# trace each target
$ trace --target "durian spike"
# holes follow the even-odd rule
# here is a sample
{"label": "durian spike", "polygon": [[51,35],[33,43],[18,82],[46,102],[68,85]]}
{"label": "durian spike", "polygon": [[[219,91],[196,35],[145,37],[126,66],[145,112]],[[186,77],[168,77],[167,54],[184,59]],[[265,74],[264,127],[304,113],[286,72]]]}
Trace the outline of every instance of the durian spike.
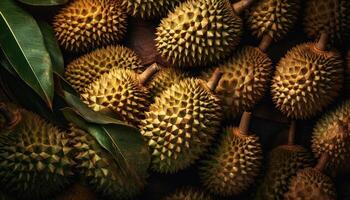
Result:
{"label": "durian spike", "polygon": [[[5,118],[6,122],[6,126],[5,128],[10,129],[14,127],[19,123],[21,119],[21,115],[19,111],[20,110],[11,111],[9,110],[7,105],[4,103],[0,103],[0,114]],[[4,128],[3,127],[0,127],[0,128]]]}
{"label": "durian spike", "polygon": [[138,78],[139,78],[139,81],[141,85],[145,85],[160,69],[160,66],[159,68],[158,64],[155,63],[153,64],[147,68],[144,72],[140,74]]}
{"label": "durian spike", "polygon": [[233,9],[237,15],[238,15],[252,4],[255,0],[242,0],[238,2],[232,4]]}
{"label": "durian spike", "polygon": [[294,145],[295,138],[296,126],[296,122],[293,120],[290,125],[290,126],[288,134],[288,145]]}
{"label": "durian spike", "polygon": [[216,68],[216,69],[212,75],[207,83],[207,87],[212,91],[215,91],[216,87],[217,87],[220,80],[223,74],[223,72],[218,68]]}
{"label": "durian spike", "polygon": [[242,116],[240,121],[239,128],[241,134],[244,135],[248,135],[249,133],[249,127],[251,119],[251,112],[247,112],[245,111]]}
{"label": "durian spike", "polygon": [[323,172],[325,168],[329,158],[329,155],[327,153],[323,153],[319,159],[317,165],[313,168],[321,172]]}
{"label": "durian spike", "polygon": [[273,39],[270,35],[265,34],[262,39],[258,47],[262,52],[266,52],[271,43],[272,43]]}
{"label": "durian spike", "polygon": [[327,47],[327,43],[329,39],[329,35],[327,33],[323,32],[322,32],[318,41],[315,45],[315,48],[319,50],[320,51],[325,51]]}

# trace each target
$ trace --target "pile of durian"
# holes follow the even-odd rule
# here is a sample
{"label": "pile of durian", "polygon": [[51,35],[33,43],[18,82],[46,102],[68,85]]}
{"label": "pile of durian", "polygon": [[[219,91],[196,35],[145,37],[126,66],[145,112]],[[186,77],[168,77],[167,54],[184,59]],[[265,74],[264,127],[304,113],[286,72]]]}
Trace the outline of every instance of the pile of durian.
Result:
{"label": "pile of durian", "polygon": [[[141,175],[137,183],[121,177],[122,173],[110,154],[86,131],[71,123],[68,129],[56,126],[34,113],[11,103],[0,103],[0,199],[66,200],[127,199],[200,200],[223,199],[298,200],[349,200],[350,166],[350,100],[346,97],[350,90],[350,57],[346,50],[350,36],[350,0],[234,0],[126,0],[73,0],[57,13],[52,22],[57,40],[65,54],[75,59],[66,61],[65,78],[78,93],[82,102],[95,111],[113,112],[117,119],[136,127],[140,130],[151,156],[150,172]],[[137,51],[127,47],[131,21],[155,24],[157,28],[153,29],[154,54],[156,58],[152,64],[144,64],[142,48]],[[266,125],[257,131],[254,124],[262,114],[267,118],[277,114],[277,122],[288,128],[280,129],[281,142],[266,147],[270,139],[263,136],[271,129]],[[153,184],[157,178],[170,182],[177,181],[172,189],[162,189],[162,185]],[[304,35],[309,39],[297,43],[287,38],[296,34]],[[272,52],[287,44],[289,50],[277,58]],[[304,124],[314,127],[305,133]],[[156,194],[145,193],[151,186]],[[265,106],[264,102],[272,102],[274,108]],[[269,111],[261,113],[259,108],[268,107]],[[296,27],[304,28],[296,32]],[[302,138],[307,141],[299,144]],[[181,180],[173,177],[182,176]]]}

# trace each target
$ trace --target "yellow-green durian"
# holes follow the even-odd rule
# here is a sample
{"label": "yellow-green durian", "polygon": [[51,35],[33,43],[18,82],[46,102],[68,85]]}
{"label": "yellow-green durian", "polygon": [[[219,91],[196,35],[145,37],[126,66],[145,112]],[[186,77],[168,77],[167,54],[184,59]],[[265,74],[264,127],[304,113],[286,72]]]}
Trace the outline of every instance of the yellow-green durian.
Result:
{"label": "yellow-green durian", "polygon": [[188,188],[181,188],[183,189],[179,189],[172,194],[164,198],[163,200],[212,200],[213,198],[209,195],[202,191],[196,190],[198,189]]}
{"label": "yellow-green durian", "polygon": [[118,164],[114,157],[97,142],[97,140],[84,130],[80,129],[73,124],[71,127],[71,136],[75,139],[71,142],[74,146],[77,152],[74,158],[77,164],[76,166],[77,172],[85,184],[86,184],[92,188],[105,199],[129,199],[140,193],[146,182],[147,172],[143,171],[137,171],[137,180],[127,176]]}
{"label": "yellow-green durian", "polygon": [[272,82],[272,97],[278,109],[289,117],[299,119],[305,119],[313,117],[321,111],[333,101],[338,96],[343,84],[343,76],[344,69],[341,57],[337,52],[319,50],[314,43],[307,43],[298,45],[290,50],[279,62],[276,68],[275,75]]}
{"label": "yellow-green durian", "polygon": [[328,33],[330,38],[330,45],[341,45],[348,44],[350,35],[350,1],[346,0],[306,0],[306,5],[304,21],[304,30],[308,36],[314,39],[318,37],[320,32],[324,31]]}
{"label": "yellow-green durian", "polygon": [[128,48],[121,46],[107,46],[109,47],[99,49],[87,54],[80,57],[68,64],[65,70],[65,77],[68,82],[79,92],[83,92],[86,87],[95,80],[105,73],[109,72],[112,68],[119,68],[130,69],[140,73],[145,69],[141,64],[141,60],[135,52]]}
{"label": "yellow-green durian", "polygon": [[249,13],[247,21],[247,25],[251,31],[254,36],[258,38],[262,38],[266,35],[270,36],[275,41],[282,39],[294,26],[298,18],[300,11],[300,0],[260,0],[255,2],[249,11]]}
{"label": "yellow-green durian", "polygon": [[219,61],[228,56],[238,43],[240,39],[242,30],[242,21],[234,11],[228,0],[190,0],[181,4],[172,12],[168,16],[162,20],[160,25],[157,29],[156,36],[156,44],[159,54],[166,60],[173,65],[178,67],[189,68],[193,67],[206,66]]}
{"label": "yellow-green durian", "polygon": [[[75,164],[72,158],[74,151],[72,147],[68,144],[69,138],[67,134],[63,132],[53,125],[47,122],[37,115],[29,111],[19,108],[15,108],[10,105],[9,112],[16,112],[19,116],[18,121],[9,128],[1,128],[0,141],[0,185],[2,189],[14,197],[39,200],[40,199],[47,199],[60,192],[70,184],[73,173],[72,170]],[[0,111],[0,118],[2,118],[3,111]]]}
{"label": "yellow-green durian", "polygon": [[122,6],[124,6],[129,14],[132,16],[145,19],[149,19],[161,17],[165,16],[168,12],[173,10],[176,6],[182,2],[184,0],[122,0]]}
{"label": "yellow-green durian", "polygon": [[326,167],[328,171],[331,170],[337,172],[350,172],[350,120],[350,99],[340,105],[337,109],[326,114],[317,122],[313,131],[312,139],[312,143],[311,147],[316,157],[320,157],[322,153],[328,153],[330,156]]}
{"label": "yellow-green durian", "polygon": [[72,52],[83,52],[91,50],[95,48],[118,42],[124,37],[126,30],[126,20],[127,16],[120,4],[119,1],[109,0],[76,0],[71,2],[68,6],[62,9],[54,18],[53,25],[56,37],[60,45],[64,50]]}
{"label": "yellow-green durian", "polygon": [[151,167],[154,171],[165,173],[174,173],[187,167],[193,163],[200,155],[204,153],[206,149],[217,134],[221,119],[221,109],[219,99],[213,93],[206,83],[199,79],[187,78],[174,84],[159,96],[155,98],[155,102],[151,105],[149,111],[145,113],[146,117],[141,123],[141,132],[148,144],[152,156]]}

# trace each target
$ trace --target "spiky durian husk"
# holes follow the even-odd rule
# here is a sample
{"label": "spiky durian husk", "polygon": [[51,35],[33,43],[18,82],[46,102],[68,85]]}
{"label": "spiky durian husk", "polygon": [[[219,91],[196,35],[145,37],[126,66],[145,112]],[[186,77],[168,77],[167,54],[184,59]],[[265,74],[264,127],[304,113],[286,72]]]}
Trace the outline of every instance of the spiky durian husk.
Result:
{"label": "spiky durian husk", "polygon": [[192,0],[183,3],[179,6],[162,21],[156,32],[157,49],[161,56],[174,65],[178,67],[191,67],[206,66],[219,61],[228,55],[238,43],[240,39],[242,26],[242,21],[234,12],[228,0]]}
{"label": "spiky durian husk", "polygon": [[334,184],[330,178],[319,171],[315,169],[311,168],[307,168],[299,171],[292,179],[289,187],[289,191],[285,195],[285,200],[295,200],[299,199],[306,200],[336,200],[336,190]]}
{"label": "spiky durian husk", "polygon": [[5,129],[1,130],[0,143],[0,182],[1,188],[10,194],[16,197],[28,199],[45,199],[59,192],[68,185],[73,174],[72,169],[75,163],[72,159],[73,150],[68,144],[69,137],[53,125],[45,121],[35,114],[22,109],[20,111],[22,118],[15,128],[10,130]]}
{"label": "spiky durian husk", "polygon": [[305,43],[292,48],[278,63],[272,85],[272,97],[278,109],[291,118],[304,119],[312,117],[329,105],[339,93],[342,87],[343,81],[343,65],[342,60],[339,54],[335,52],[329,51],[326,52],[317,50],[313,43]]}
{"label": "spiky durian husk", "polygon": [[191,188],[183,188],[176,191],[172,194],[162,200],[212,200],[212,199],[209,195],[204,192]]}
{"label": "spiky durian husk", "polygon": [[115,68],[104,74],[98,79],[88,86],[81,95],[83,102],[96,111],[102,111],[106,109],[110,109],[114,111],[118,114],[120,119],[128,123],[135,125],[139,124],[140,120],[144,118],[144,113],[148,108],[150,104],[149,91],[139,83],[138,78],[136,73],[131,70],[123,69],[117,69]]}
{"label": "spiky durian husk", "polygon": [[90,189],[83,185],[77,183],[72,186],[68,188],[68,189],[55,199],[56,200],[97,200],[97,198],[94,192],[93,193]]}
{"label": "spiky durian husk", "polygon": [[341,172],[345,171],[349,172],[350,170],[350,120],[350,99],[341,105],[335,110],[330,112],[324,116],[319,120],[315,126],[313,133],[312,140],[312,149],[316,157],[320,157],[322,153],[327,152],[330,156],[329,160],[327,163],[327,169],[329,170]]}
{"label": "spiky durian husk", "polygon": [[142,173],[138,173],[138,180],[135,180],[127,176],[109,152],[101,147],[101,145],[88,133],[72,125],[70,129],[74,141],[71,141],[78,153],[75,156],[75,160],[77,164],[77,171],[84,182],[105,198],[110,199],[128,199],[138,194],[143,188],[146,182],[147,172]]}
{"label": "spiky durian husk", "polygon": [[150,110],[145,114],[147,118],[141,121],[141,132],[148,144],[152,155],[152,161],[151,168],[156,171],[164,173],[173,173],[187,167],[195,161],[207,148],[217,133],[221,118],[221,109],[218,98],[211,93],[202,80],[190,78],[186,78],[178,83],[176,83],[162,93],[162,95],[156,98],[154,103],[150,106]]}
{"label": "spiky durian husk", "polygon": [[122,6],[126,7],[127,13],[135,17],[146,19],[150,19],[165,16],[168,12],[172,10],[179,4],[184,0],[156,0],[158,1],[150,0],[142,0],[144,1],[136,0],[122,0]]}
{"label": "spiky durian husk", "polygon": [[[223,75],[216,89],[216,93],[221,100],[225,117],[229,119],[239,116],[244,111],[251,110],[254,106],[264,95],[269,85],[272,72],[272,61],[266,54],[256,47],[247,46],[239,50],[232,56],[228,62],[220,66]],[[205,73],[203,77],[208,78],[210,73]]]}
{"label": "spiky durian husk", "polygon": [[59,14],[55,16],[53,25],[57,39],[62,48],[68,51],[77,52],[87,51],[95,48],[120,41],[126,33],[126,14],[117,1],[111,0],[75,0],[66,7],[61,10]]}
{"label": "spiky durian husk", "polygon": [[252,7],[249,12],[249,16],[247,20],[248,27],[250,28],[253,35],[261,39],[264,35],[269,35],[272,39],[276,41],[282,38],[292,29],[296,22],[298,18],[300,11],[300,0],[262,0],[256,2]]}
{"label": "spiky durian husk", "polygon": [[288,188],[291,178],[296,175],[297,171],[304,168],[313,166],[314,162],[313,156],[309,151],[304,148],[300,146],[294,145],[293,146],[287,145],[283,145],[276,148],[271,151],[268,157],[266,169],[265,176],[261,184],[258,189],[258,194],[257,199],[265,200],[270,199],[279,200],[283,200],[284,193],[288,191]]}
{"label": "spiky durian husk", "polygon": [[109,72],[110,69],[114,68],[118,68],[131,69],[139,73],[143,72],[143,66],[141,65],[141,61],[134,51],[128,48],[121,46],[107,46],[109,47],[99,49],[92,52],[72,61],[65,69],[65,77],[68,82],[79,92],[83,92],[86,87],[95,80],[99,78],[103,74]]}
{"label": "spiky durian husk", "polygon": [[202,181],[207,190],[217,195],[226,196],[236,195],[241,193],[248,189],[251,184],[255,182],[255,179],[260,170],[262,162],[262,149],[258,137],[253,135],[241,135],[239,128],[229,128],[225,130],[225,135],[213,155],[211,155],[209,160],[205,161],[200,173]]}
{"label": "spiky durian husk", "polygon": [[350,34],[350,1],[346,0],[309,0],[306,4],[304,23],[304,29],[308,36],[316,39],[322,31],[328,32],[330,39],[330,45],[342,45],[346,44],[349,40]]}

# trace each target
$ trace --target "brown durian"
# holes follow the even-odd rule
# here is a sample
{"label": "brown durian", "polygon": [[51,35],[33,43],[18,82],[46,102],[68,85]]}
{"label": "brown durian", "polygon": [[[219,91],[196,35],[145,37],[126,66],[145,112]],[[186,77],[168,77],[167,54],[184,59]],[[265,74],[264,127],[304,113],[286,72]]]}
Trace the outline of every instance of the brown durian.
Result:
{"label": "brown durian", "polygon": [[53,25],[56,37],[60,45],[64,50],[72,52],[84,52],[103,46],[120,41],[124,37],[126,30],[126,14],[118,1],[110,0],[76,0],[71,2],[68,6],[62,9],[54,19]]}
{"label": "brown durian", "polygon": [[202,191],[196,190],[198,189],[188,188],[181,188],[183,189],[179,189],[172,194],[164,198],[163,200],[212,200],[213,198],[209,195]]}

